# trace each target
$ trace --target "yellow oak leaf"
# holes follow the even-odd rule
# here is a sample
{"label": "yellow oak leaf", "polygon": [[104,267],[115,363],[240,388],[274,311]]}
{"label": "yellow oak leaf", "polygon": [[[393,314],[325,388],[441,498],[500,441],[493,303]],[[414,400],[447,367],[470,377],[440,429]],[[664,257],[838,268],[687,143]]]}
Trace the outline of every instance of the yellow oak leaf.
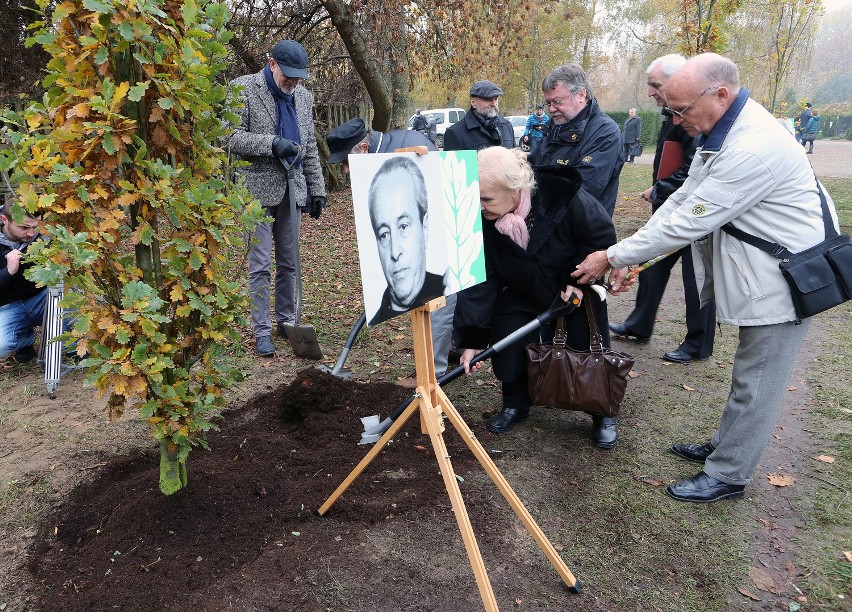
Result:
{"label": "yellow oak leaf", "polygon": [[825,455],[820,455],[814,458],[816,459],[816,460],[830,464],[835,462],[835,460],[833,457]]}

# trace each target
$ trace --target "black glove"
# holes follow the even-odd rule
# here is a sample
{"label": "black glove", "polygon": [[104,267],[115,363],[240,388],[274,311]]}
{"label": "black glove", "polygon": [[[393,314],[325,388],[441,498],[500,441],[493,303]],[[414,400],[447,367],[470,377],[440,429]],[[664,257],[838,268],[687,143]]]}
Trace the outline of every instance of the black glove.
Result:
{"label": "black glove", "polygon": [[272,153],[281,160],[285,159],[285,158],[294,156],[298,153],[299,147],[294,141],[279,136],[275,136],[272,145]]}
{"label": "black glove", "polygon": [[326,196],[311,196],[307,207],[302,212],[308,212],[313,219],[319,219],[326,203]]}

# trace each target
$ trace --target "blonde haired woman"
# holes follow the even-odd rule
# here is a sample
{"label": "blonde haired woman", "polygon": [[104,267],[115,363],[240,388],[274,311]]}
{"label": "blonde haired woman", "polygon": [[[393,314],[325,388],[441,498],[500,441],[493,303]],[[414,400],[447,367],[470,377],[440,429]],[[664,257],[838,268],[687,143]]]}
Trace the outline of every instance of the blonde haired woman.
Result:
{"label": "blonde haired woman", "polygon": [[[455,345],[464,349],[462,361],[465,365],[481,350],[505,337],[549,308],[557,294],[566,300],[573,289],[570,274],[588,254],[608,247],[616,242],[616,234],[610,217],[598,200],[581,188],[581,178],[575,170],[566,166],[532,168],[521,150],[490,147],[478,152],[481,202],[487,281],[459,293],[454,324]],[[533,333],[530,338],[504,349],[492,358],[494,372],[502,384],[503,404],[501,412],[489,421],[487,428],[494,433],[504,433],[529,416],[531,402],[527,388],[525,344],[538,340]],[[573,348],[587,350],[589,346],[589,332],[585,311],[581,307],[566,317],[567,344]],[[594,417],[593,443],[602,448],[612,448],[617,440],[616,419]],[[584,299],[592,299],[605,346],[609,346],[606,306],[589,290]],[[553,326],[540,331],[545,340],[552,338]],[[469,370],[479,370],[479,363]]]}

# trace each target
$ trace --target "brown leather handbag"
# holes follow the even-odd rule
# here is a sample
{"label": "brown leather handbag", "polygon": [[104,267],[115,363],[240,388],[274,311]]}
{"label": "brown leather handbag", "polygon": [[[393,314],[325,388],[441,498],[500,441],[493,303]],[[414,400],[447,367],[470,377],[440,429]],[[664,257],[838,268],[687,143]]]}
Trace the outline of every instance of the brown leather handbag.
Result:
{"label": "brown leather handbag", "polygon": [[587,296],[584,301],[590,332],[590,351],[576,351],[566,346],[564,318],[559,318],[552,343],[532,343],[526,346],[528,357],[528,387],[533,405],[540,405],[569,410],[582,411],[590,414],[609,417],[618,416],[627,385],[628,375],[635,361],[630,355],[603,347],[594,311],[590,300]]}

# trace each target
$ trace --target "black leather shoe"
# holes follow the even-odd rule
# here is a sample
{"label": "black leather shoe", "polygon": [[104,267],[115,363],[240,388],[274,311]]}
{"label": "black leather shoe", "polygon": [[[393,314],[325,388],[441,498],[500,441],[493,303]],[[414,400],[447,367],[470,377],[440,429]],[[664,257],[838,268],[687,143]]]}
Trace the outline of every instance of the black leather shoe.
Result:
{"label": "black leather shoe", "polygon": [[724,483],[709,476],[702,471],[692,477],[684,479],[666,488],[666,492],[676,500],[697,503],[707,503],[726,498],[738,499],[743,497],[745,485],[735,485]]}
{"label": "black leather shoe", "polygon": [[663,360],[679,363],[689,363],[693,361],[700,361],[707,360],[709,357],[697,357],[690,355],[681,349],[680,348],[668,352],[663,355]]}
{"label": "black leather shoe", "polygon": [[640,344],[644,344],[649,343],[650,337],[640,336],[628,330],[624,325],[620,324],[610,323],[609,326],[610,330],[614,335],[624,339],[630,340]]}
{"label": "black leather shoe", "polygon": [[530,414],[530,407],[524,408],[503,408],[500,413],[491,419],[486,426],[487,430],[496,433],[504,433],[509,431],[517,421],[521,421],[527,419]]}
{"label": "black leather shoe", "polygon": [[592,442],[597,447],[607,449],[613,448],[617,442],[617,425],[618,421],[617,417],[611,417],[593,416],[593,433]]}
{"label": "black leather shoe", "polygon": [[703,444],[693,444],[677,443],[672,445],[671,451],[677,455],[683,458],[691,461],[703,463],[715,449],[710,442]]}
{"label": "black leather shoe", "polygon": [[276,330],[278,335],[286,339],[288,339],[288,335],[284,323],[279,322],[277,325]]}

